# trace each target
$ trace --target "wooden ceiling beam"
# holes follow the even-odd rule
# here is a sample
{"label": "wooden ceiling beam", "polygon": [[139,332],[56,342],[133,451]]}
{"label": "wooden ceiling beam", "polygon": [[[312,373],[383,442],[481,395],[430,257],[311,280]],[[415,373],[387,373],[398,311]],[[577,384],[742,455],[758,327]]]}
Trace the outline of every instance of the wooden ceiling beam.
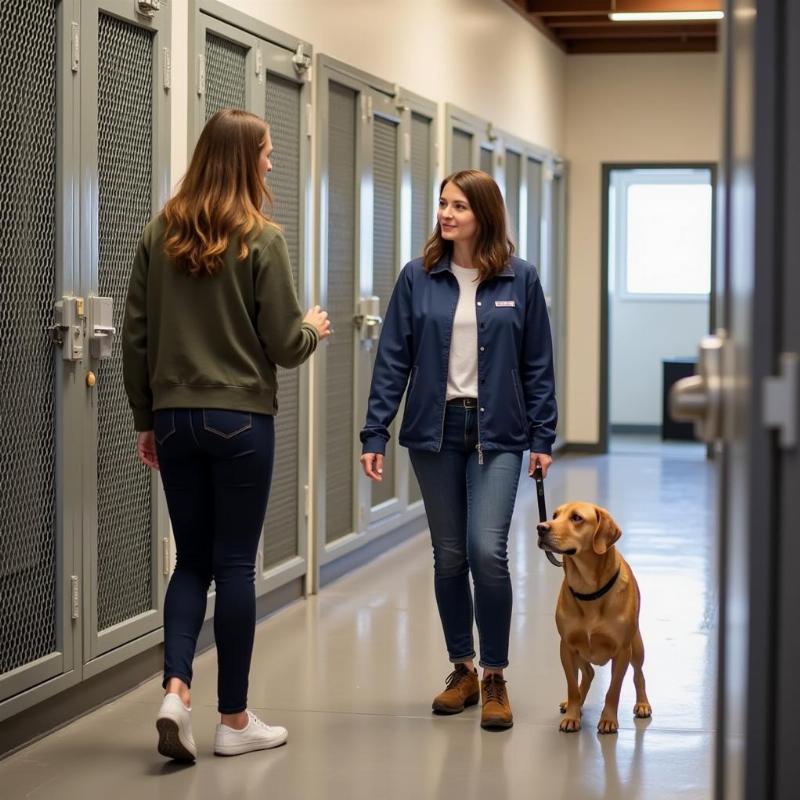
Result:
{"label": "wooden ceiling beam", "polygon": [[527,0],[527,10],[528,14],[562,16],[572,16],[590,14],[607,14],[613,11],[622,12],[716,11],[723,10],[723,0],[614,0],[544,0]]}
{"label": "wooden ceiling beam", "polygon": [[572,55],[589,54],[634,53],[651,53],[662,52],[666,53],[689,52],[714,52],[718,50],[717,37],[704,37],[702,38],[689,38],[684,40],[676,38],[630,39],[599,39],[573,40],[567,43],[567,53]]}
{"label": "wooden ceiling beam", "polygon": [[702,26],[684,27],[679,25],[645,25],[633,27],[628,26],[626,30],[620,30],[619,26],[585,27],[562,30],[559,37],[567,42],[582,39],[620,39],[691,38],[714,38],[717,32],[715,27],[706,25]]}

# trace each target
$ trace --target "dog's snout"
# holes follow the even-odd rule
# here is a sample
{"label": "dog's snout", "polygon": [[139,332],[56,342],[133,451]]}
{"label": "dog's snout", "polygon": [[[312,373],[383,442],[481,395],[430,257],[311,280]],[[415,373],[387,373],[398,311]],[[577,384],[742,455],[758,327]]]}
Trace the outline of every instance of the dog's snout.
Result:
{"label": "dog's snout", "polygon": [[537,524],[537,530],[539,535],[541,536],[545,534],[550,531],[550,523],[544,522]]}

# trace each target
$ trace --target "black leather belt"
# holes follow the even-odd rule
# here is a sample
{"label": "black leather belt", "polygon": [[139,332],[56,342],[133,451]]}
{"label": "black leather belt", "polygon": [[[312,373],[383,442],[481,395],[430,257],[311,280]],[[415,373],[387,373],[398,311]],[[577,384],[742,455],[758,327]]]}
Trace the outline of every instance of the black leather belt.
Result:
{"label": "black leather belt", "polygon": [[463,398],[454,398],[447,401],[447,406],[454,406],[466,408],[471,409],[477,408],[477,398],[461,397]]}

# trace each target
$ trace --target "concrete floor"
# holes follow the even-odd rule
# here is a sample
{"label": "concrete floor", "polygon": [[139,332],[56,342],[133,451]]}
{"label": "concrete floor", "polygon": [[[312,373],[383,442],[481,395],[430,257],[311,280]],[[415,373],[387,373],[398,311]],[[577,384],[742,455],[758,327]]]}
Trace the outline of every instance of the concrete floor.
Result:
{"label": "concrete floor", "polygon": [[635,571],[643,594],[641,625],[646,651],[645,674],[654,714],[652,720],[632,720],[634,694],[630,671],[622,692],[619,735],[599,737],[595,730],[609,678],[608,666],[599,670],[585,707],[584,729],[575,735],[558,733],[558,704],[566,695],[552,611],[562,576],[535,546],[536,504],[531,482],[522,481],[511,537],[515,608],[508,685],[516,723],[510,732],[482,732],[478,706],[454,717],[432,717],[429,704],[449,671],[433,596],[430,545],[423,534],[323,590],[321,594],[286,608],[259,626],[251,678],[250,706],[268,722],[287,726],[291,735],[287,747],[223,760],[212,755],[215,714],[215,652],[208,652],[196,660],[192,723],[200,755],[195,766],[178,766],[157,756],[154,719],[162,693],[157,679],[0,763],[0,797],[12,799],[242,798],[269,797],[283,800],[421,798],[665,800],[711,798],[717,593],[714,566],[714,474],[700,446],[649,447],[617,441],[609,457],[562,457],[545,483],[549,509],[568,499],[587,499],[608,507],[624,531],[619,547]]}

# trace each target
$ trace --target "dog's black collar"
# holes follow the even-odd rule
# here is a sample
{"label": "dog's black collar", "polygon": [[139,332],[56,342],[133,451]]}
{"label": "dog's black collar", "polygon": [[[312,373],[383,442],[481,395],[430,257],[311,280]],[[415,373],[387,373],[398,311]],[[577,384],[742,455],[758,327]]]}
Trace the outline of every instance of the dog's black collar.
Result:
{"label": "dog's black collar", "polygon": [[620,572],[620,568],[619,567],[610,580],[600,589],[595,592],[586,594],[577,592],[570,587],[569,588],[572,594],[577,600],[586,601],[592,601],[598,599],[604,595],[613,587],[619,576]]}

